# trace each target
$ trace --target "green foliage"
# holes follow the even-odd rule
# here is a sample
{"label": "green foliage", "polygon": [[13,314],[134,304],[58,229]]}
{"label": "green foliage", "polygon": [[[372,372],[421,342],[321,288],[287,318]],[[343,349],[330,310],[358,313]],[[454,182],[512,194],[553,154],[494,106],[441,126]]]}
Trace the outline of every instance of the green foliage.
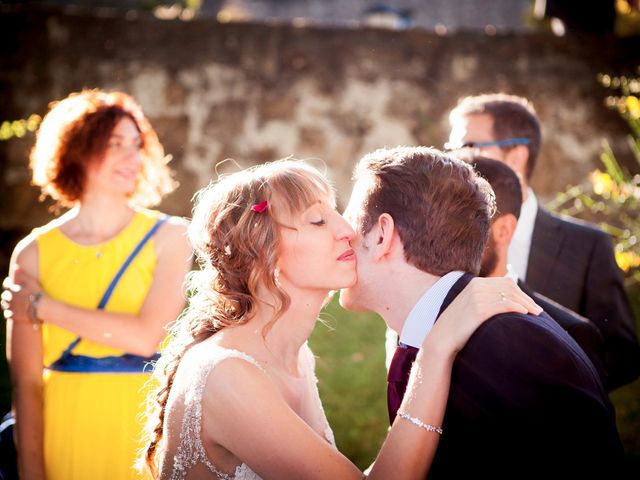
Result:
{"label": "green foliage", "polygon": [[0,141],[6,141],[15,137],[20,138],[24,137],[27,133],[36,131],[42,119],[38,114],[32,114],[27,119],[23,119],[11,121],[3,121],[0,125]]}
{"label": "green foliage", "polygon": [[640,34],[640,4],[635,0],[616,0],[616,9],[617,13],[616,22],[616,32],[622,36],[631,36]]}
{"label": "green foliage", "polygon": [[[640,200],[640,174],[633,174],[622,168],[608,142],[604,139],[600,158],[605,170],[597,169],[591,173],[589,180],[580,185],[573,186],[557,195],[556,199],[549,205],[551,209],[561,213],[590,220],[597,223],[614,238],[616,259],[627,280],[627,285],[631,286],[640,282]],[[640,171],[640,84],[640,78],[614,77],[602,74],[599,79],[602,85],[612,90],[613,94],[606,98],[606,104],[609,108],[616,109],[629,126],[631,132],[628,138],[628,145]]]}
{"label": "green foliage", "polygon": [[[600,158],[605,171],[598,169],[591,173],[589,180],[580,185],[571,187],[557,195],[555,201],[548,205],[552,210],[597,222],[601,228],[610,233],[614,238],[616,259],[626,277],[629,296],[635,313],[636,323],[636,330],[640,332],[640,237],[640,175],[631,173],[622,168],[608,142],[604,140]],[[640,93],[640,79],[600,75],[599,80],[602,85],[612,91],[605,101],[609,108],[616,109],[629,126],[630,132],[628,139],[629,148],[638,165],[640,172],[640,103],[638,97]],[[610,397],[615,407],[618,430],[626,450],[629,465],[640,465],[640,378],[634,382],[611,393]]]}
{"label": "green foliage", "polygon": [[[610,398],[615,407],[617,424],[621,439],[625,448],[629,464],[634,466],[636,472],[640,466],[640,378],[636,381],[616,390],[610,394]],[[636,330],[640,332],[640,284],[630,291],[630,297],[636,320]]]}

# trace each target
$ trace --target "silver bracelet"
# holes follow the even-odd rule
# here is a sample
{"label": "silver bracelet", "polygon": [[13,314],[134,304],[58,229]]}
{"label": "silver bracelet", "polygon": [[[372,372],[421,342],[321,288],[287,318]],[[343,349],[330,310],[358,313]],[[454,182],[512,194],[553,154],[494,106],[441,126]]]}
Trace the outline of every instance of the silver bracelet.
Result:
{"label": "silver bracelet", "polygon": [[423,422],[419,419],[411,416],[406,413],[402,412],[397,412],[397,416],[406,420],[407,420],[415,425],[428,431],[437,433],[441,436],[443,432],[442,428],[437,427]]}

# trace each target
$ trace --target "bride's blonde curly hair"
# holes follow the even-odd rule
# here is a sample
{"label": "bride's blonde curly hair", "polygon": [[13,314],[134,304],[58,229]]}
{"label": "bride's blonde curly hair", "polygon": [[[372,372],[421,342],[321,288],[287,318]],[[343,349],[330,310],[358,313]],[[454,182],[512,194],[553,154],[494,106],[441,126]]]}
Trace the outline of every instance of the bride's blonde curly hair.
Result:
{"label": "bride's blonde curly hair", "polygon": [[[268,291],[275,300],[273,320],[268,327],[290,306],[290,299],[274,279],[279,251],[281,220],[304,210],[317,201],[329,197],[334,201],[333,189],[324,176],[314,168],[302,162],[286,159],[261,165],[226,176],[202,189],[194,197],[195,205],[188,233],[200,270],[191,272],[187,279],[188,305],[186,311],[171,325],[169,340],[156,366],[151,382],[155,391],[149,398],[146,414],[145,446],[138,467],[147,467],[155,479],[158,469],[158,447],[163,437],[165,409],[174,378],[181,360],[187,350],[225,327],[246,323],[255,313],[259,288]],[[253,211],[251,207],[265,201],[268,206],[264,212]]]}

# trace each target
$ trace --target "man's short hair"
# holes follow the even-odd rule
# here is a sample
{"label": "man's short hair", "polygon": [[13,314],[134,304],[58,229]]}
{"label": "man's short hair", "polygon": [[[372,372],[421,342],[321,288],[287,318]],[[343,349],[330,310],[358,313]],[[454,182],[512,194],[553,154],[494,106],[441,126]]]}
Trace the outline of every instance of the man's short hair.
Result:
{"label": "man's short hair", "polygon": [[440,276],[455,270],[478,274],[483,250],[490,230],[490,219],[495,209],[493,193],[486,181],[476,174],[472,167],[463,161],[447,155],[433,148],[421,147],[397,147],[392,149],[380,149],[364,156],[356,166],[355,179],[371,178],[358,227],[364,236],[369,232],[383,213],[391,214],[403,245],[405,257],[408,263],[425,272]]}
{"label": "man's short hair", "polygon": [[526,171],[527,181],[531,178],[539,153],[541,145],[541,130],[539,121],[532,103],[524,97],[499,93],[494,93],[475,96],[469,96],[460,100],[455,108],[451,112],[449,118],[452,125],[460,118],[470,115],[479,114],[489,115],[493,120],[493,134],[496,140],[502,140],[510,138],[526,138],[530,141],[527,146],[529,153]]}
{"label": "man's short hair", "polygon": [[512,214],[518,219],[520,214],[523,198],[521,184],[516,173],[510,167],[504,163],[496,160],[480,156],[474,156],[469,161],[480,175],[487,180],[494,192],[496,201],[496,214],[494,218],[507,214]]}

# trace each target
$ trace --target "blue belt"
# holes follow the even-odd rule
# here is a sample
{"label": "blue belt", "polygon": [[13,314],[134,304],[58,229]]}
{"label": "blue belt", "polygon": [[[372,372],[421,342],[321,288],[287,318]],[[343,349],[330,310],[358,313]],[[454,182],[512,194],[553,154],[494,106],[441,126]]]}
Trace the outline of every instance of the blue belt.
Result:
{"label": "blue belt", "polygon": [[81,355],[68,354],[63,356],[46,368],[55,371],[81,373],[151,373],[161,354],[157,353],[149,357],[144,357],[130,354],[126,354],[119,356],[111,356],[99,358]]}

